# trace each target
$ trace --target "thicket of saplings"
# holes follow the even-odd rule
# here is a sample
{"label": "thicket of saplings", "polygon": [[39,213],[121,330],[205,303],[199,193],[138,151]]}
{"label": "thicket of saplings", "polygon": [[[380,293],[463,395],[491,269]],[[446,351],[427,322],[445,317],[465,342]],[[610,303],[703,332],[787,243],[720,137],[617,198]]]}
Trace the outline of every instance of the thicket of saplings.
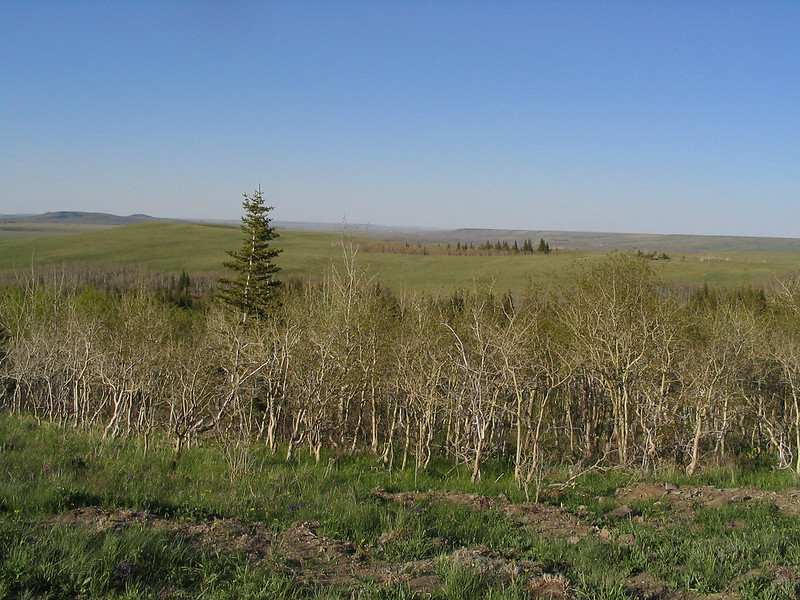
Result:
{"label": "thicket of saplings", "polygon": [[800,470],[800,283],[789,280],[771,290],[699,290],[689,299],[671,293],[653,277],[649,261],[628,253],[614,253],[598,265],[576,265],[572,285],[559,289],[532,289],[522,298],[476,289],[443,298],[423,292],[388,293],[349,259],[341,272],[331,272],[322,282],[285,286],[270,317],[246,321],[206,300],[201,310],[168,294],[32,285],[5,287],[0,298],[2,403],[5,410],[76,428],[102,432],[103,437],[136,436],[143,441],[169,436],[176,452],[212,439],[230,449],[256,443],[281,456],[370,453],[388,469],[425,469],[434,458],[462,466],[477,481],[487,463],[504,466],[524,491],[535,496],[548,467],[568,463],[581,468],[623,466],[651,469],[679,465],[690,474],[703,467],[734,461],[763,467]]}

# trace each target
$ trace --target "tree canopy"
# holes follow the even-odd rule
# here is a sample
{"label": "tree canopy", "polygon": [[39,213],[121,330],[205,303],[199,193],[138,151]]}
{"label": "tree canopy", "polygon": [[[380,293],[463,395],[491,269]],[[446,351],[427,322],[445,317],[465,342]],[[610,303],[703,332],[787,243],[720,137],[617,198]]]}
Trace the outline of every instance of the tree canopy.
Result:
{"label": "tree canopy", "polygon": [[250,316],[263,317],[274,304],[277,290],[281,283],[275,276],[281,270],[273,261],[282,251],[271,246],[271,242],[279,236],[271,225],[270,212],[273,206],[267,206],[260,187],[252,195],[244,194],[243,207],[245,212],[241,227],[244,237],[242,246],[239,250],[227,251],[233,260],[225,262],[225,267],[235,272],[233,277],[220,279],[219,297],[226,306],[233,310],[241,313],[242,322],[246,322]]}

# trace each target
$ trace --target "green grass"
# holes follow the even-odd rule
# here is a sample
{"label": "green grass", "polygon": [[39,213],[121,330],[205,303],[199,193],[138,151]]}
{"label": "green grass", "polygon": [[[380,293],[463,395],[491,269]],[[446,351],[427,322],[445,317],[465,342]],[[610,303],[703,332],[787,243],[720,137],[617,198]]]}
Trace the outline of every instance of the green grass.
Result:
{"label": "green grass", "polygon": [[[106,228],[96,231],[68,236],[51,235],[33,238],[0,240],[0,270],[29,270],[31,266],[67,263],[100,263],[142,265],[159,271],[224,272],[223,263],[230,258],[225,251],[238,248],[241,242],[241,231],[234,227],[178,223],[155,222],[114,228]],[[284,276],[320,276],[333,260],[341,259],[340,236],[336,234],[288,231],[275,241],[275,247],[285,249],[280,261]]]}
{"label": "green grass", "polygon": [[113,225],[70,223],[70,224],[29,222],[4,222],[0,219],[0,241],[13,239],[74,234],[103,230],[115,226]]}
{"label": "green grass", "polygon": [[79,262],[99,262],[144,265],[157,270],[186,270],[193,271],[218,270],[225,257],[225,250],[237,242],[237,231],[233,228],[226,228],[158,222],[122,227],[111,228],[68,236],[47,236],[35,238],[0,241],[1,269],[25,269],[32,265]]}
{"label": "green grass", "polygon": [[[240,242],[240,231],[233,227],[179,223],[155,222],[122,227],[108,228],[72,235],[51,235],[0,240],[0,271],[13,269],[25,271],[36,265],[65,264],[79,262],[142,265],[154,270],[217,273],[224,272],[223,263],[229,258],[225,250],[237,248]],[[404,289],[423,289],[436,293],[448,293],[455,289],[476,286],[493,286],[499,293],[508,290],[518,293],[532,285],[547,286],[566,282],[571,278],[576,260],[599,261],[603,254],[572,251],[546,255],[471,256],[408,255],[360,252],[358,258],[380,282],[399,293]],[[735,253],[686,253],[673,255],[672,260],[652,263],[661,280],[694,287],[705,283],[729,287],[749,284],[772,285],[776,277],[800,271],[800,253],[739,252]],[[284,278],[303,277],[318,278],[333,265],[341,265],[340,234],[313,232],[283,231],[274,244],[285,251],[277,260]]]}
{"label": "green grass", "polygon": [[[774,568],[800,565],[800,521],[767,503],[736,503],[719,509],[702,508],[690,519],[654,502],[633,503],[640,518],[609,517],[616,488],[647,477],[662,481],[675,473],[645,474],[623,471],[586,474],[575,486],[548,500],[611,532],[608,540],[592,535],[576,544],[521,529],[498,510],[480,510],[448,502],[421,501],[412,505],[380,499],[370,491],[376,486],[395,491],[449,489],[495,496],[502,492],[519,502],[523,497],[501,465],[488,469],[483,482],[469,483],[469,472],[439,464],[427,471],[386,473],[374,457],[325,455],[320,464],[303,455],[289,463],[257,444],[249,447],[252,468],[246,472],[233,471],[224,447],[211,444],[175,456],[168,444],[154,439],[146,456],[140,440],[104,440],[95,433],[74,431],[2,414],[0,418],[0,554],[0,598],[373,598],[398,599],[415,597],[407,587],[365,582],[357,596],[347,587],[320,588],[294,580],[283,564],[254,566],[244,555],[217,553],[169,530],[143,526],[104,530],[61,524],[53,517],[76,508],[98,506],[110,512],[135,508],[174,522],[200,523],[217,518],[237,518],[265,524],[278,538],[297,521],[320,521],[320,535],[349,542],[372,561],[401,562],[434,559],[443,588],[431,596],[441,600],[463,598],[523,599],[529,597],[519,583],[503,583],[484,572],[472,570],[449,559],[455,548],[484,548],[541,565],[543,572],[568,579],[579,598],[630,599],[625,580],[645,572],[674,590],[736,593],[742,598],[793,598],[800,590],[797,580],[774,577]],[[702,477],[676,483],[699,485],[753,484],[766,490],[797,486],[797,477],[768,471],[747,475],[743,469],[708,471]],[[552,471],[553,480],[563,480],[563,473]]]}
{"label": "green grass", "polygon": [[[145,527],[122,531],[96,532],[61,526],[44,528],[18,521],[3,524],[3,545],[7,549],[0,568],[0,589],[5,597],[20,597],[26,594],[39,598],[140,596],[147,590],[159,592],[173,588],[198,589],[197,579],[204,576],[204,564],[211,562],[209,558],[174,536]],[[228,575],[231,565],[217,564],[213,568],[217,577]]]}

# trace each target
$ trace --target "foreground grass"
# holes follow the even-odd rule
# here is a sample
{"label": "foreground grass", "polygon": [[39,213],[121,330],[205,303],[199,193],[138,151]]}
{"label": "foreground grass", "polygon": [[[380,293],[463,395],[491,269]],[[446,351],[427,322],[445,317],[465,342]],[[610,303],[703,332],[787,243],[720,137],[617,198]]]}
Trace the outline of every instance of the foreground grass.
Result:
{"label": "foreground grass", "polygon": [[[482,510],[449,502],[385,502],[371,492],[376,486],[391,491],[449,489],[495,497],[501,493],[520,503],[524,497],[503,470],[487,471],[482,482],[471,484],[466,471],[441,463],[424,472],[387,473],[375,459],[367,456],[327,456],[319,465],[303,457],[290,463],[259,448],[212,446],[189,450],[177,459],[167,446],[155,443],[145,456],[139,440],[103,440],[91,433],[80,433],[5,415],[0,418],[0,584],[0,598],[441,598],[532,598],[518,582],[504,582],[450,559],[454,549],[480,548],[540,565],[543,572],[570,582],[572,597],[617,599],[643,597],[629,586],[632,579],[645,573],[676,593],[710,594],[724,592],[740,598],[794,598],[800,590],[800,575],[778,576],[780,569],[800,565],[800,519],[780,512],[770,503],[739,503],[716,509],[698,507],[689,519],[657,501],[632,506],[637,517],[614,517],[614,490],[642,477],[626,471],[588,474],[578,484],[547,500],[580,516],[602,533],[575,540],[534,533],[504,517],[497,509]],[[68,511],[95,506],[111,515],[124,510],[146,511],[164,523],[206,523],[218,518],[263,525],[277,541],[297,522],[320,522],[320,534],[350,544],[366,565],[400,565],[423,560],[433,561],[441,587],[420,595],[407,586],[368,581],[354,585],[314,585],[277,559],[257,564],[240,552],[225,552],[202,545],[179,530],[133,523],[124,528],[78,527],[60,520]],[[739,485],[778,490],[798,485],[795,477],[786,473],[749,473],[732,468],[703,474],[704,480],[682,481],[673,473],[676,484]]]}

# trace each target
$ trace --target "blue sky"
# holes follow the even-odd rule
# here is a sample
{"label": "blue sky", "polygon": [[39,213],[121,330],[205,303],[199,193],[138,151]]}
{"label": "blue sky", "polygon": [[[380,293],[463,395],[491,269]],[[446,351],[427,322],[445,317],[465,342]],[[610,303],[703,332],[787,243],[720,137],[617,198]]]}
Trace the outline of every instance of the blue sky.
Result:
{"label": "blue sky", "polygon": [[233,0],[81,1],[0,0],[0,213],[79,210],[189,218],[239,218],[241,194],[261,185],[279,219],[400,225],[748,235],[800,237],[800,2],[752,1],[552,1],[253,2]]}

